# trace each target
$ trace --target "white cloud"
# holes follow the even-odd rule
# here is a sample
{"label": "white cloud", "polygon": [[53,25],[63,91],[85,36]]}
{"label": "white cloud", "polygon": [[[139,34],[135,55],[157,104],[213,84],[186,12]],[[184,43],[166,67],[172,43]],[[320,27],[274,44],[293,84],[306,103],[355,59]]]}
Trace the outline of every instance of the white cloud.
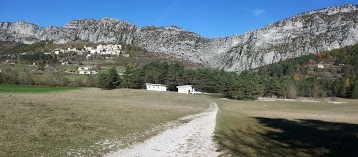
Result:
{"label": "white cloud", "polygon": [[252,15],[255,16],[259,16],[265,14],[265,10],[259,9],[254,9],[256,10],[251,10]]}

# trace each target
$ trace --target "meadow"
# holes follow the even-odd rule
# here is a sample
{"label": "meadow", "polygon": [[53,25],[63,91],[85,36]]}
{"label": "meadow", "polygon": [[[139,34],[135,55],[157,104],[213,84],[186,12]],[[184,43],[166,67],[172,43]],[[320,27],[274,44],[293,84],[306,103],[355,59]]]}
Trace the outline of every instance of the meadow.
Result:
{"label": "meadow", "polygon": [[79,88],[67,87],[57,87],[39,86],[22,85],[4,84],[0,84],[0,93],[40,93],[49,92],[64,91],[76,89],[80,89]]}
{"label": "meadow", "polygon": [[128,89],[102,90],[95,88],[70,88],[27,86],[8,85],[0,84],[0,156],[100,156],[106,153],[147,139],[166,129],[168,122],[172,124],[187,123],[176,119],[184,116],[200,112],[206,109],[210,101],[215,101],[219,106],[216,129],[214,137],[222,156],[270,156],[274,157],[293,156],[307,157],[312,156],[357,156],[358,136],[358,101],[353,99],[341,99],[337,101],[346,101],[346,104],[331,104],[326,101],[315,103],[296,101],[245,101],[222,99],[218,97],[203,95],[189,95],[172,92],[160,92]]}
{"label": "meadow", "polygon": [[183,116],[200,112],[208,107],[209,101],[203,97],[199,97],[192,95],[184,95],[172,92],[152,92],[144,90],[121,89],[108,91],[95,88],[88,88],[86,89],[76,89],[64,91],[44,92],[41,93],[32,91],[19,93],[7,92],[0,92],[0,156],[99,156],[107,152],[121,148],[133,143],[140,142],[148,138],[157,134],[164,129],[163,125],[170,121],[174,121]]}
{"label": "meadow", "polygon": [[293,102],[283,101],[265,102],[267,101],[249,101],[227,100],[216,100],[220,107],[220,112],[218,112],[215,139],[219,145],[220,151],[223,151],[223,156],[245,156],[249,157],[260,156],[281,157],[292,156],[307,157],[312,156],[316,157],[323,156],[358,156],[358,100],[353,100],[343,99],[339,101],[348,101],[348,104],[332,104],[325,101],[317,103],[313,103],[297,101]]}

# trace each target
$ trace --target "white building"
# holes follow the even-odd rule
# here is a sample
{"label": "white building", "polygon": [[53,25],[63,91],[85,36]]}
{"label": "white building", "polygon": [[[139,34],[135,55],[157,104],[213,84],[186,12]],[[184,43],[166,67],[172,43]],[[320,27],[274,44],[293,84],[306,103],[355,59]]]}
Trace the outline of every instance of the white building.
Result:
{"label": "white building", "polygon": [[96,49],[92,49],[94,50],[90,50],[90,53],[93,54],[97,53]]}
{"label": "white building", "polygon": [[96,49],[104,49],[104,45],[101,44],[97,46]]}
{"label": "white building", "polygon": [[68,47],[67,52],[76,52],[78,50],[75,48],[69,48]]}
{"label": "white building", "polygon": [[324,65],[322,64],[317,64],[317,68],[322,69],[324,69]]}
{"label": "white building", "polygon": [[79,67],[78,70],[78,74],[97,74],[98,72],[93,68],[95,67]]}
{"label": "white building", "polygon": [[59,49],[55,49],[53,52],[54,54],[59,55],[61,51]]}
{"label": "white building", "polygon": [[167,86],[165,85],[158,84],[146,83],[146,88],[147,90],[158,91],[167,91]]}
{"label": "white building", "polygon": [[84,47],[85,51],[89,52],[94,49],[92,48],[94,47],[88,47],[85,45]]}
{"label": "white building", "polygon": [[178,90],[178,93],[184,93],[188,94],[193,91],[192,85],[180,85],[182,86],[177,86]]}
{"label": "white building", "polygon": [[193,85],[180,85],[182,86],[177,86],[178,90],[178,93],[195,94],[201,94],[201,92],[195,90],[192,86]]}

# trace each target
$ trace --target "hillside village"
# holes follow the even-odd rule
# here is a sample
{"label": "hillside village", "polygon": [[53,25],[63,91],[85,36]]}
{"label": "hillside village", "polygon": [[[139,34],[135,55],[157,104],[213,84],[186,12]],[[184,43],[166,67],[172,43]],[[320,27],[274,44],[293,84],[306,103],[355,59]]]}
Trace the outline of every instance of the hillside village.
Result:
{"label": "hillside village", "polygon": [[50,53],[44,53],[47,54],[53,54],[57,55],[69,53],[76,53],[79,55],[86,55],[86,59],[88,59],[93,56],[98,55],[114,56],[118,56],[121,55],[125,57],[129,57],[129,54],[122,51],[122,45],[116,44],[106,44],[108,45],[102,44],[97,45],[99,46],[94,47],[86,46],[86,45],[82,48],[72,48],[70,47],[66,49],[60,49],[62,48],[55,49]]}
{"label": "hillside village", "polygon": [[[124,57],[129,57],[129,54],[124,52],[122,49],[122,45],[118,44],[100,44],[95,47],[87,46],[86,45],[82,48],[77,48],[57,49],[53,50],[52,54],[59,55],[69,53],[77,53],[77,55],[81,55],[84,56],[88,60],[95,56],[106,56],[107,58],[113,56],[117,56],[121,55]],[[78,74],[98,74],[98,67],[93,65],[88,65],[90,66],[82,66],[77,68],[77,71],[74,71],[71,69],[66,70],[66,72],[75,72]],[[63,60],[62,65],[67,65],[71,62]]]}
{"label": "hillside village", "polygon": [[125,52],[122,45],[118,44],[100,44],[96,46],[89,46],[85,45],[82,47],[69,46],[68,48],[60,48],[62,47],[51,49],[45,49],[43,45],[41,51],[43,54],[35,52],[21,52],[20,54],[4,55],[1,56],[2,62],[0,63],[5,64],[14,65],[18,63],[22,63],[27,64],[34,66],[43,66],[46,68],[50,68],[53,66],[48,62],[43,65],[38,61],[46,59],[50,60],[54,58],[59,61],[61,65],[73,65],[77,64],[78,66],[77,68],[73,68],[65,69],[65,72],[77,74],[97,74],[99,69],[97,65],[83,65],[80,60],[90,60],[98,58],[103,59],[109,59],[113,57],[121,56],[127,58],[130,56],[129,53]]}
{"label": "hillside village", "polygon": [[72,48],[70,47],[66,49],[57,48],[59,49],[54,49],[52,53],[46,53],[49,54],[54,54],[59,55],[62,53],[68,53],[75,52],[80,54],[84,54],[87,53],[87,56],[96,55],[117,55],[124,54],[122,51],[122,45],[116,44],[106,44],[108,45],[102,44],[97,45],[99,46],[94,47],[86,46],[86,45],[82,48]]}

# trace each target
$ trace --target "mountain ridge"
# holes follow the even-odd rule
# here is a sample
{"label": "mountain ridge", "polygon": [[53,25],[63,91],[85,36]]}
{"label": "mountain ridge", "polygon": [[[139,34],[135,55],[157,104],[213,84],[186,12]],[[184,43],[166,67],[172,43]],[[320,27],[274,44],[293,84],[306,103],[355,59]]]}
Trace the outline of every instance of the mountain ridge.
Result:
{"label": "mountain ridge", "polygon": [[109,18],[72,20],[66,23],[63,27],[53,26],[49,26],[41,27],[34,24],[23,21],[11,22],[0,22],[0,40],[5,41],[15,41],[27,43],[31,43],[42,40],[53,40],[57,43],[64,43],[80,39],[96,43],[114,43],[129,44],[137,46],[152,52],[157,52],[167,54],[174,57],[205,65],[209,67],[224,69],[228,71],[234,71],[238,72],[277,62],[283,60],[296,57],[310,53],[316,53],[358,43],[358,16],[358,5],[342,5],[306,12],[284,19],[263,27],[240,34],[235,34],[227,37],[207,38],[193,32],[190,32],[176,26],[151,26],[139,27],[118,19]]}

